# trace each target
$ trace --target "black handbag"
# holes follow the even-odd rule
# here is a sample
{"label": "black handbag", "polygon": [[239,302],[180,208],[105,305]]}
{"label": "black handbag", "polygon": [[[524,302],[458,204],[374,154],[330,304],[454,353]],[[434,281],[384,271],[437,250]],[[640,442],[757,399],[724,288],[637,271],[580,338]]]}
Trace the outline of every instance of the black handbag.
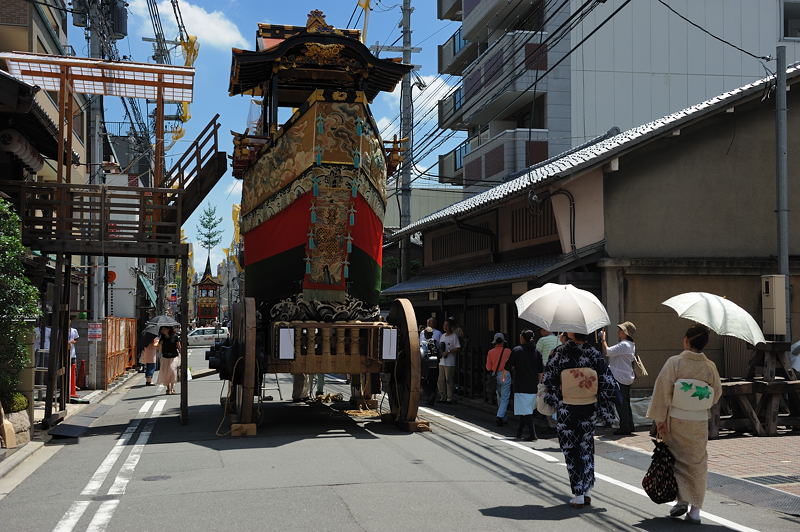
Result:
{"label": "black handbag", "polygon": [[676,500],[678,495],[678,490],[674,472],[674,467],[675,459],[665,442],[654,439],[655,448],[653,452],[651,464],[643,478],[642,482],[642,486],[644,490],[653,502],[660,504],[667,503]]}

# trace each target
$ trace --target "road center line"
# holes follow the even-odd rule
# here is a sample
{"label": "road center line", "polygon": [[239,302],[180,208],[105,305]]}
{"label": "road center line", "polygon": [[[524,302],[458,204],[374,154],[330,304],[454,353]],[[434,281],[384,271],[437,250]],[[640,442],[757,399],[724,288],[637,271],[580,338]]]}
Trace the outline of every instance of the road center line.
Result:
{"label": "road center line", "polygon": [[418,409],[428,414],[447,420],[449,422],[467,429],[475,433],[501,442],[512,447],[531,453],[543,459],[548,462],[554,463],[560,460],[545,453],[514,441],[504,439],[501,436],[488,432],[473,425],[459,420],[453,417],[424,407]]}
{"label": "road center line", "polygon": [[102,503],[93,517],[87,528],[87,532],[104,532],[110,521],[116,508],[119,504],[120,500],[118,498],[114,500],[109,500]]}
{"label": "road center line", "polygon": [[91,501],[75,501],[70,507],[59,522],[57,524],[53,530],[53,532],[71,532],[82,516],[88,507]]}
{"label": "road center line", "polygon": [[141,457],[143,451],[152,433],[154,426],[166,403],[166,398],[156,403],[149,420],[140,434],[137,441],[118,473],[113,484],[109,490],[107,495],[123,495],[128,484]]}

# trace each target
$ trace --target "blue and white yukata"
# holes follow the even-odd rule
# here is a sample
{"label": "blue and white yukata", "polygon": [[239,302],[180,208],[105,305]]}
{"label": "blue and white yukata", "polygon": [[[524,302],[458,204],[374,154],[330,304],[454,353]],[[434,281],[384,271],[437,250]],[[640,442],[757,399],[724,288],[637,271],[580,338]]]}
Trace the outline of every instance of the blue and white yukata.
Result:
{"label": "blue and white yukata", "polygon": [[[556,427],[560,446],[564,454],[572,493],[577,496],[585,495],[594,485],[594,436],[595,422],[598,416],[610,423],[615,419],[613,404],[615,393],[615,382],[604,358],[597,349],[587,343],[578,344],[571,340],[554,349],[545,368],[543,382],[546,386],[544,401],[556,409]],[[595,370],[597,377],[597,401],[589,404],[566,404],[563,400],[561,386],[561,371],[575,368],[589,368]]]}

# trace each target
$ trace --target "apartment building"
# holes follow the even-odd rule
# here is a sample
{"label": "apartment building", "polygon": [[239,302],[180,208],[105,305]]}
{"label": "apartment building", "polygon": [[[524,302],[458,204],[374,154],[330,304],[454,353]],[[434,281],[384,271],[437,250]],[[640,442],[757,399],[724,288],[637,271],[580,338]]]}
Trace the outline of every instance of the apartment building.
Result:
{"label": "apartment building", "polygon": [[[437,0],[438,18],[462,22],[459,28],[439,48],[439,73],[455,77],[456,89],[437,104],[440,128],[466,131],[469,138],[454,149],[439,156],[439,182],[463,185],[466,195],[474,195],[530,166],[604,134],[614,126],[626,130],[765,76],[762,62],[712,37],[709,32],[757,55],[774,55],[776,44],[786,45],[789,64],[800,59],[800,0],[665,0],[670,8],[709,31],[705,34],[656,0],[630,2],[606,24],[571,53],[572,49],[596,28],[625,0],[598,0],[584,18],[582,13],[567,22],[586,1],[520,0]],[[554,36],[566,21],[570,30],[557,43]],[[774,61],[763,64],[774,71]]]}
{"label": "apartment building", "polygon": [[[27,0],[1,0],[0,5],[0,51],[22,51],[47,54],[64,55],[75,55],[67,39],[67,4],[62,0],[48,0],[48,2],[34,2]],[[72,148],[81,165],[72,168],[72,181],[78,183],[87,182],[87,167],[87,100],[83,94],[74,94],[73,107],[74,111]],[[36,95],[35,101],[55,126],[58,121],[58,92],[40,90]],[[37,175],[38,179],[44,181],[56,181],[55,163],[44,165]],[[0,63],[0,68],[6,67]]]}

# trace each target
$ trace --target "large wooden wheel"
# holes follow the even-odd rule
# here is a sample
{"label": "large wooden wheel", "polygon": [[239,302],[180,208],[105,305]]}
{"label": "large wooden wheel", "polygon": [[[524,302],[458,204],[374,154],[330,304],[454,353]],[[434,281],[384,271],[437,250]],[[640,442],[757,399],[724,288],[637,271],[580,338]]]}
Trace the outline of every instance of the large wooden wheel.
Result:
{"label": "large wooden wheel", "polygon": [[394,326],[398,329],[397,350],[397,360],[386,363],[390,380],[388,394],[392,417],[397,424],[410,427],[415,424],[418,411],[420,384],[420,360],[419,339],[414,309],[409,300],[405,299],[397,299],[392,302],[387,320],[389,324]]}

